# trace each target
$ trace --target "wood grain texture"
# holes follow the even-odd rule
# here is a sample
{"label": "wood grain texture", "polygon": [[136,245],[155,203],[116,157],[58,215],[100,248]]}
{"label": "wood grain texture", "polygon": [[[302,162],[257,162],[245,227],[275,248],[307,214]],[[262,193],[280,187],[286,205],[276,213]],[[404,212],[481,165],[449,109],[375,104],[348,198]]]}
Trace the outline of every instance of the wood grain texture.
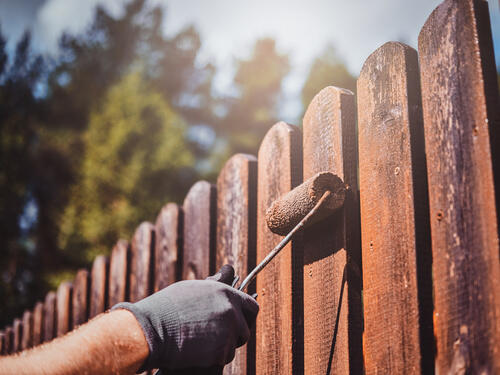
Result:
{"label": "wood grain texture", "polygon": [[484,28],[489,26],[487,3],[479,0],[447,1],[442,3],[428,18],[419,36],[419,44],[425,132],[425,144],[427,156],[433,255],[433,275],[435,308],[434,325],[437,344],[436,372],[440,374],[455,373],[500,374],[500,279],[499,246],[492,157],[492,149],[498,157],[499,147],[498,140],[490,146],[489,130],[499,133],[497,88],[492,89],[494,79],[494,62],[491,51],[491,33]]}
{"label": "wood grain texture", "polygon": [[305,180],[322,171],[329,171],[339,176],[350,188],[343,209],[331,217],[304,230],[304,334],[305,374],[362,374],[362,325],[361,302],[359,208],[357,174],[357,149],[355,103],[353,93],[344,89],[328,86],[315,96],[307,109],[303,123],[303,172]]}
{"label": "wood grain texture", "polygon": [[13,351],[13,330],[11,326],[9,326],[5,328],[4,333],[4,346],[5,346],[4,350],[4,354],[7,355],[12,353]]}
{"label": "wood grain texture", "polygon": [[41,302],[37,302],[34,308],[33,313],[33,346],[37,346],[43,342],[43,337],[44,315],[44,304]]}
{"label": "wood grain texture", "polygon": [[22,350],[21,344],[22,340],[22,335],[23,329],[22,322],[19,318],[15,318],[17,319],[14,319],[12,328],[13,332],[12,349],[11,353],[16,353]]}
{"label": "wood grain texture", "polygon": [[63,335],[71,330],[72,324],[72,299],[73,287],[72,283],[67,281],[61,283],[57,289],[56,308],[56,320],[57,322],[56,327],[57,337],[63,336]]}
{"label": "wood grain texture", "polygon": [[[424,282],[419,275],[419,270],[430,279],[430,248],[428,218],[427,204],[425,177],[425,152],[423,146],[423,130],[417,52],[403,43],[389,42],[378,49],[366,60],[358,80],[359,152],[359,163],[364,299],[364,349],[366,374],[391,373],[404,374],[433,373],[431,310],[429,304],[431,296],[430,281]],[[423,289],[419,295],[419,280]]]}
{"label": "wood grain texture", "polygon": [[141,300],[153,292],[154,253],[155,233],[154,226],[148,222],[143,222],[136,230],[132,239],[131,245],[130,268],[129,283],[130,281],[130,289],[129,298],[131,302],[135,302]]}
{"label": "wood grain texture", "polygon": [[30,310],[26,310],[23,315],[22,322],[23,328],[22,332],[21,345],[21,350],[24,350],[32,347],[33,345],[33,314]]}
{"label": "wood grain texture", "polygon": [[[225,263],[234,266],[236,276],[238,275],[242,281],[255,266],[256,250],[256,217],[257,175],[257,160],[255,156],[243,154],[236,154],[227,161],[219,174],[217,181],[217,230],[216,253],[216,269],[220,269]],[[255,370],[255,336],[253,336],[246,345],[237,349],[234,360],[224,368],[224,374],[253,374]],[[252,285],[246,292],[253,295],[256,285]]]}
{"label": "wood grain texture", "polygon": [[192,186],[187,195],[183,204],[184,220],[184,239],[183,266],[182,279],[203,279],[215,272],[215,246],[216,216],[216,187],[205,181],[199,181]]}
{"label": "wood grain texture", "polygon": [[80,269],[77,273],[73,282],[72,305],[72,322],[71,329],[85,323],[88,319],[89,295],[89,272],[84,269]]}
{"label": "wood grain texture", "polygon": [[43,331],[43,343],[51,340],[57,336],[57,306],[56,299],[57,301],[57,296],[55,292],[51,291],[46,296],[44,303]]}
{"label": "wood grain texture", "polygon": [[155,270],[154,291],[158,291],[171,284],[181,279],[182,263],[183,233],[183,217],[182,208],[174,203],[168,203],[162,209],[158,215],[155,226]]}
{"label": "wood grain texture", "polygon": [[[260,312],[257,318],[256,345],[256,374],[303,374],[303,329],[302,325],[303,315],[302,284],[302,249],[298,240],[294,240],[284,248],[281,252],[257,277],[257,290],[260,307]],[[279,243],[282,237],[272,233],[267,227],[265,216],[266,211],[272,202],[302,182],[302,139],[300,130],[296,127],[282,122],[276,124],[269,130],[261,144],[258,155],[257,236],[257,264]]]}
{"label": "wood grain texture", "polygon": [[112,250],[109,269],[109,274],[108,307],[110,308],[120,302],[127,301],[129,286],[128,282],[129,260],[129,245],[127,241],[123,240],[119,240]]}
{"label": "wood grain texture", "polygon": [[95,258],[93,264],[91,272],[90,292],[89,311],[89,319],[90,319],[105,311],[108,306],[106,305],[107,301],[109,260],[106,256],[100,255]]}

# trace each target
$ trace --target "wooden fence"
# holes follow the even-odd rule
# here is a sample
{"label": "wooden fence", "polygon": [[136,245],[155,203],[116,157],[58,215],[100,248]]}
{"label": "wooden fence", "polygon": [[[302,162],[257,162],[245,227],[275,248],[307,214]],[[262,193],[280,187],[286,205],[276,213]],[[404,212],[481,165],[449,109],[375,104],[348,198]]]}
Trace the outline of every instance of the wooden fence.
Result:
{"label": "wooden fence", "polygon": [[73,282],[66,282],[2,331],[1,354],[14,353],[62,335],[120,301],[136,301],[180,279],[204,278],[226,263],[232,264],[242,279],[282,237],[270,232],[265,223],[265,212],[271,202],[319,171],[330,171],[340,176],[352,189],[342,212],[308,229],[290,244],[259,276],[248,292],[259,292],[260,311],[252,340],[238,351],[235,360],[225,368],[225,374],[434,374],[500,374],[500,277],[497,202],[500,202],[500,107],[487,2],[480,0],[446,0],[430,15],[419,35],[418,52],[400,42],[387,42],[368,57],[358,79],[357,98],[348,90],[329,86],[316,95],[307,110],[301,128],[281,122],[272,127],[263,140],[257,157],[240,154],[231,157],[220,173],[216,186],[204,181],[197,182],[187,194],[182,206],[170,203],[161,209],[155,223],[141,223],[130,242],[119,240],[109,257],[97,256],[91,271],[79,270]]}

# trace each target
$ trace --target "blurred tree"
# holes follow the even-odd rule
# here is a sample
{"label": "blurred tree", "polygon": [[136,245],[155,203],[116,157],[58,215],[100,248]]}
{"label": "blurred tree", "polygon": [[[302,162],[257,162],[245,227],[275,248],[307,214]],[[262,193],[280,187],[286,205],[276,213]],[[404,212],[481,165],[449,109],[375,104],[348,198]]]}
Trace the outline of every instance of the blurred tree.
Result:
{"label": "blurred tree", "polygon": [[313,98],[322,88],[329,86],[335,86],[347,89],[356,92],[356,78],[349,73],[345,64],[336,51],[334,47],[329,45],[320,56],[315,59],[312,65],[303,87],[301,96],[304,112]]}
{"label": "blurred tree", "polygon": [[[60,42],[60,54],[57,60],[52,61],[51,72],[47,80],[46,107],[43,129],[39,131],[40,143],[36,168],[38,172],[35,197],[39,210],[37,229],[37,246],[44,255],[41,268],[50,274],[54,269],[82,267],[82,259],[90,259],[83,254],[72,256],[61,248],[59,226],[68,211],[67,205],[74,199],[75,185],[81,183],[81,174],[85,173],[84,156],[88,154],[88,143],[84,140],[90,123],[89,113],[98,113],[110,88],[119,82],[131,72],[140,70],[142,79],[151,88],[162,94],[175,112],[187,119],[188,124],[200,122],[211,123],[211,111],[208,107],[213,67],[195,64],[200,46],[199,34],[191,27],[168,39],[163,33],[164,10],[159,6],[152,6],[144,0],[132,0],[126,4],[122,15],[115,19],[102,8],[97,8],[93,22],[84,33],[77,35],[64,34]],[[196,142],[181,143],[199,157],[205,152]],[[169,184],[163,191],[164,200],[173,196]],[[186,101],[198,104],[188,106]]]}
{"label": "blurred tree", "polygon": [[81,173],[72,189],[70,201],[60,221],[59,245],[61,249],[70,249],[74,256],[86,257],[89,262],[98,254],[107,253],[118,238],[129,238],[139,223],[144,220],[150,220],[167,200],[178,201],[193,181],[189,168],[193,163],[193,157],[184,140],[185,124],[167,103],[162,95],[152,90],[139,73],[131,73],[111,88],[103,100],[102,106],[91,114],[89,126],[83,137],[85,145]]}
{"label": "blurred tree", "polygon": [[42,107],[33,94],[39,77],[43,74],[44,65],[42,59],[32,53],[30,46],[30,33],[25,33],[17,46],[10,64],[6,51],[6,41],[0,32],[0,248],[2,252],[0,258],[0,323],[6,323],[16,314],[20,314],[27,304],[33,302],[40,284],[36,268],[38,255],[35,251],[31,232],[32,224],[36,219],[36,212],[32,199],[33,176],[32,176],[34,156],[33,149],[37,145],[36,129]]}
{"label": "blurred tree", "polygon": [[256,40],[251,56],[247,59],[238,60],[234,83],[238,92],[236,97],[226,99],[225,105],[227,113],[220,120],[220,125],[217,129],[220,136],[225,137],[227,141],[226,156],[236,152],[257,153],[260,142],[267,131],[278,119],[278,107],[282,92],[282,82],[290,69],[288,56],[277,52],[275,41],[269,38]]}

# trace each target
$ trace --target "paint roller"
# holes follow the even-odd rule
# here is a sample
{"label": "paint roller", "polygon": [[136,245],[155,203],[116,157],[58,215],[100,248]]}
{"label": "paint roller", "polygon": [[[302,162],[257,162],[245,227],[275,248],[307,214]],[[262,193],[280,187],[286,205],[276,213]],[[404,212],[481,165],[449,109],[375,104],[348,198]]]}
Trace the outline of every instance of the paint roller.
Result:
{"label": "paint roller", "polygon": [[[322,220],[331,215],[336,211],[343,206],[348,188],[341,178],[334,174],[329,172],[320,172],[293,189],[272,203],[266,213],[266,221],[270,230],[274,233],[285,236],[282,240],[249,274],[243,281],[238,289],[243,291],[248,285],[257,275],[285,246],[294,236],[298,232],[303,228],[309,226]],[[233,286],[237,281],[236,279]]]}

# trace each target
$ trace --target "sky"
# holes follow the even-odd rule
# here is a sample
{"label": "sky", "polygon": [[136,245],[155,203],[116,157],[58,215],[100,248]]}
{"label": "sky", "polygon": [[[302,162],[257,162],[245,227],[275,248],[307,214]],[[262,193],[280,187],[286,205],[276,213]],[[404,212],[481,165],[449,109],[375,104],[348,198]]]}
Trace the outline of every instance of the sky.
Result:
{"label": "sky", "polygon": [[[284,121],[300,112],[300,91],[314,57],[318,56],[328,44],[333,44],[343,58],[352,74],[358,75],[364,61],[370,53],[387,41],[394,40],[403,41],[416,49],[419,30],[433,9],[439,4],[440,0],[380,0],[376,1],[362,0],[202,0],[148,0],[166,6],[165,34],[172,35],[192,23],[200,31],[202,39],[201,62],[213,62],[220,69],[216,79],[216,89],[222,93],[229,90],[234,67],[235,58],[244,58],[248,56],[255,40],[260,37],[272,37],[276,39],[279,51],[290,55],[292,72],[284,82],[285,102],[283,113]],[[0,23],[2,31],[9,39],[10,49],[26,28],[30,28],[33,33],[35,47],[42,53],[57,54],[57,40],[63,31],[78,32],[84,30],[91,20],[95,6],[99,4],[104,5],[112,14],[119,15],[125,0],[0,0]],[[490,0],[489,4],[497,65],[500,66],[500,13],[498,1]]]}

